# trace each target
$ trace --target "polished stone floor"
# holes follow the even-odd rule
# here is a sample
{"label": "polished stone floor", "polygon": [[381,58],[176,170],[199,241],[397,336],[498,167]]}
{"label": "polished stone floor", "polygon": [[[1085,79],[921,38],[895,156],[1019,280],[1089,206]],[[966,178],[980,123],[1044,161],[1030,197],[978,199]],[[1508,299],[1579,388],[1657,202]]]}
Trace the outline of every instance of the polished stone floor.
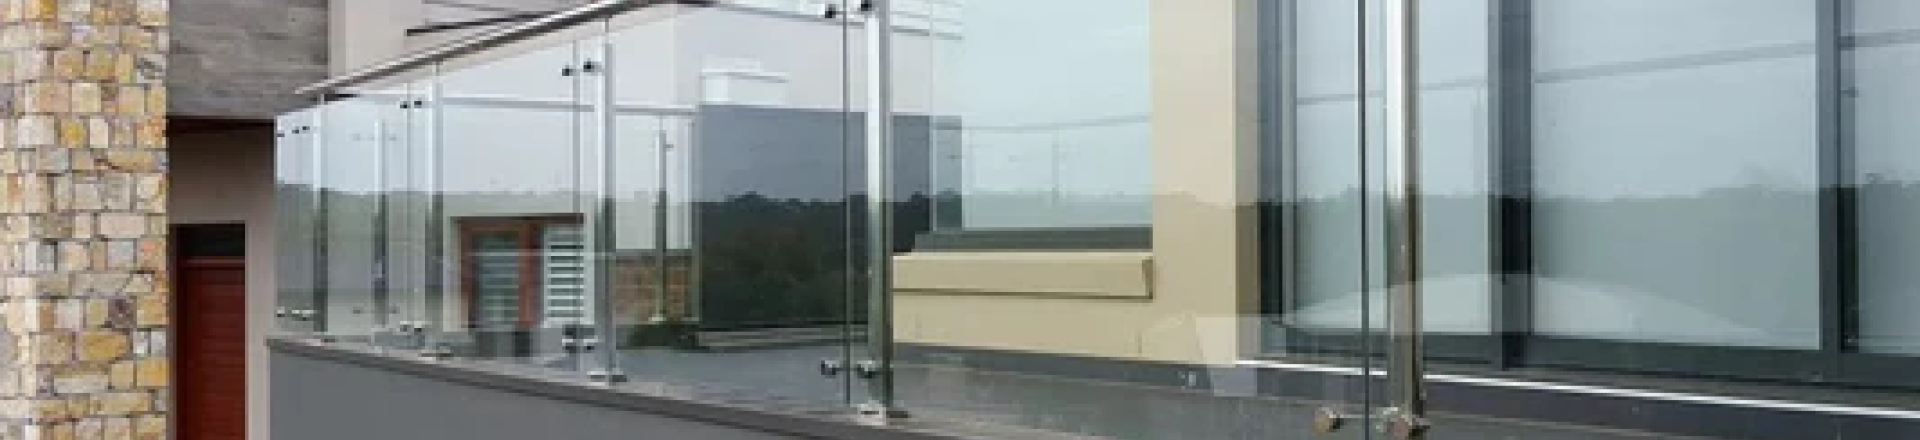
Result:
{"label": "polished stone floor", "polygon": [[[1315,434],[1310,426],[1316,410],[1327,406],[1326,402],[1304,402],[1232,392],[1168,388],[1062,377],[979,370],[945,365],[902,365],[896,387],[901,404],[913,413],[912,424],[930,429],[962,428],[1026,438],[1160,440],[1385,439],[1389,437],[1361,427],[1359,421],[1332,435]],[[721,352],[708,352],[653,349],[624,351],[621,368],[636,382],[696,385],[708,391],[728,395],[758,395],[790,402],[831,407],[864,400],[856,381],[820,374],[822,360],[845,358],[847,349],[836,344]],[[1676,437],[1443,414],[1437,415],[1429,440],[1581,440],[1672,439]],[[592,362],[553,355],[530,361],[562,369],[591,369]]]}

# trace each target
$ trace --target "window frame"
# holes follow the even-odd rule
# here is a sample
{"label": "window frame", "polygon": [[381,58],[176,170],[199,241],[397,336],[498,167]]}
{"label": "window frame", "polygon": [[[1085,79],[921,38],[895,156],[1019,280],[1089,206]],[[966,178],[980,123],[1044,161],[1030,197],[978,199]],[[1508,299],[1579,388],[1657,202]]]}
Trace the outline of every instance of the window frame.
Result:
{"label": "window frame", "polygon": [[[1864,352],[1853,342],[1859,333],[1857,204],[1854,183],[1855,141],[1847,130],[1853,115],[1846,98],[1851,0],[1816,0],[1815,51],[1817,99],[1816,149],[1818,158],[1819,314],[1820,345],[1817,350],[1609,340],[1537,334],[1534,329],[1533,151],[1533,25],[1531,0],[1486,0],[1489,4],[1489,185],[1490,263],[1493,271],[1490,332],[1482,335],[1432,335],[1427,358],[1500,370],[1540,369],[1606,371],[1640,375],[1698,377],[1729,381],[1920,389],[1920,377],[1902,373],[1920,368],[1920,357]],[[1291,179],[1296,147],[1290,137],[1296,122],[1293,108],[1293,5],[1301,0],[1272,1],[1261,15],[1261,137],[1260,209],[1262,313],[1275,318],[1290,312],[1297,269]],[[1362,331],[1305,331],[1285,328],[1278,320],[1269,318],[1259,350],[1262,357],[1287,357],[1292,352],[1380,356],[1381,340],[1368,344]]]}

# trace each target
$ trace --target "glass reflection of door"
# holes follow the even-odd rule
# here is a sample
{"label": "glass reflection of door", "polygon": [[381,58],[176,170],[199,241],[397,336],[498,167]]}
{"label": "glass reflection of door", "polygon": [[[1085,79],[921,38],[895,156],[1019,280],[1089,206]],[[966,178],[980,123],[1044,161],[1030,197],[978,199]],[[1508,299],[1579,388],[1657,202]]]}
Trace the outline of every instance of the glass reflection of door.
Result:
{"label": "glass reflection of door", "polygon": [[585,286],[585,265],[584,244],[578,217],[561,216],[548,218],[473,218],[460,220],[462,255],[461,275],[466,286],[466,320],[478,329],[497,330],[527,330],[590,323]]}

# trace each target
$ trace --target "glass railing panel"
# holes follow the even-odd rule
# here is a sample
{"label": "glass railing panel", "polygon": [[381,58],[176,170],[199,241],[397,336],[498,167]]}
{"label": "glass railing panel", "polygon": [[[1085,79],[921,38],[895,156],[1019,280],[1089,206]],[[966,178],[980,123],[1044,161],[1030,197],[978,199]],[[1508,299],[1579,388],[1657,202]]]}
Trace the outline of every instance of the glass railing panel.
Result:
{"label": "glass railing panel", "polygon": [[384,147],[380,155],[372,159],[382,175],[381,217],[378,224],[381,229],[386,317],[384,331],[379,341],[382,346],[407,351],[418,351],[424,348],[429,327],[429,274],[429,224],[427,216],[430,212],[428,154],[431,136],[429,124],[433,104],[427,94],[431,79],[391,89],[380,99],[386,103],[381,119]]}
{"label": "glass railing panel", "polygon": [[[892,171],[898,185],[918,181],[927,190],[896,190],[895,217],[919,216],[939,226],[928,232],[895,229],[913,244],[893,257],[894,372],[899,403],[918,420],[956,420],[1013,438],[1057,436],[1128,439],[1277,438],[1365,438],[1367,337],[1365,324],[1385,322],[1366,302],[1378,264],[1378,184],[1363,174],[1360,73],[1360,10],[1355,2],[1301,2],[1300,12],[1211,6],[1193,10],[1156,0],[1039,2],[895,2],[894,101],[900,119],[925,114],[924,123],[895,122],[894,155],[919,159]],[[1259,60],[1239,58],[1233,47],[1301,37],[1299,69],[1317,69],[1319,82],[1300,87],[1318,99],[1262,102],[1280,114],[1300,116],[1299,155],[1316,175],[1300,178],[1299,198],[1327,202],[1308,205],[1276,194],[1266,203],[1238,189],[1261,173],[1297,165],[1294,161],[1251,163],[1257,141],[1238,132],[1266,118],[1256,110],[1260,90],[1235,88],[1236,69]],[[1318,240],[1310,262],[1322,271],[1314,286],[1296,278],[1255,276],[1282,266],[1261,262],[1261,233],[1279,230],[1239,214],[1258,208],[1275,211],[1286,208],[1319,229],[1297,233]],[[1306,13],[1293,36],[1262,26],[1257,40],[1248,15],[1274,20]],[[1340,414],[1344,428],[1326,437],[1314,433],[1317,412]],[[1269,373],[1242,362],[1304,368]],[[1262,310],[1265,295],[1293,307]],[[912,210],[915,198],[932,200],[927,210]],[[1307,286],[1319,296],[1296,297]]]}
{"label": "glass railing panel", "polygon": [[315,173],[315,110],[306,110],[282,116],[276,120],[275,184],[276,260],[275,330],[277,334],[292,337],[303,337],[313,330],[315,319],[315,281],[317,257],[315,243],[320,238],[316,234],[317,195]]}
{"label": "glass railing panel", "polygon": [[847,271],[850,210],[848,199],[849,130],[858,130],[845,108],[849,83],[843,68],[845,37],[840,18],[827,18],[820,9],[786,10],[766,2],[719,2],[711,6],[655,8],[611,21],[613,109],[614,245],[609,256],[616,321],[621,326],[621,368],[637,382],[697,387],[736,397],[832,408],[844,407],[848,372],[822,376],[823,366],[844,366],[851,328],[846,300],[857,274]]}
{"label": "glass railing panel", "polygon": [[433,194],[441,243],[440,337],[454,356],[492,360],[557,371],[582,371],[595,344],[589,278],[590,263],[584,217],[591,209],[591,175],[580,168],[591,149],[581,138],[580,121],[587,112],[576,89],[589,69],[580,62],[575,40],[556,35],[488,53],[494,59],[443,65],[437,88],[439,180]]}
{"label": "glass railing panel", "polygon": [[[1917,327],[1904,318],[1914,212],[1904,187],[1918,175],[1905,118],[1920,9],[1896,0],[1420,1],[1417,162],[1397,170],[1387,102],[1389,1],[1176,2],[1172,0],[892,2],[889,154],[892,285],[871,297],[868,171],[868,17],[848,3],[747,0],[655,7],[449,63],[442,77],[390,91],[359,94],[280,120],[281,330],[410,350],[435,341],[453,354],[547,372],[620,371],[644,392],[688,386],[723,396],[836,408],[894,397],[916,426],[976,428],[1008,439],[1064,435],[1130,439],[1373,438],[1396,381],[1425,380],[1434,394],[1431,438],[1882,438],[1889,419],[1912,418]],[[1420,334],[1426,376],[1388,377],[1394,308],[1393,254],[1408,217],[1389,186],[1399,172],[1417,173]],[[879,351],[867,339],[883,323],[894,331]]]}
{"label": "glass railing panel", "polygon": [[323,238],[319,244],[323,271],[320,288],[318,332],[337,341],[357,344],[370,342],[384,321],[379,315],[384,306],[384,293],[379,290],[381,266],[378,220],[380,212],[381,177],[375,164],[369,160],[380,157],[383,148],[381,119],[390,103],[379,99],[361,97],[332,102],[322,107],[319,151],[320,225],[317,229]]}

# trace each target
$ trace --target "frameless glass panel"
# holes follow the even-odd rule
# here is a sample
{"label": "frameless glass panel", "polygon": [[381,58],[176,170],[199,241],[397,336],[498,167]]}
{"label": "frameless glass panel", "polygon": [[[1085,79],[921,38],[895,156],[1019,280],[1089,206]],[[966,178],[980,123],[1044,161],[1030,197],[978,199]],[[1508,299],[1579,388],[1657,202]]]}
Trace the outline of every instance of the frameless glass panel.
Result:
{"label": "frameless glass panel", "polygon": [[383,345],[408,350],[420,350],[426,341],[429,268],[427,264],[429,203],[426,160],[429,101],[425,94],[428,82],[422,82],[394,88],[376,99],[386,102],[382,121],[384,148],[376,162],[383,176],[382,216],[384,268],[382,273],[386,290],[387,333],[380,338]]}
{"label": "frameless glass panel", "polygon": [[1855,0],[1846,67],[1849,71],[1847,94],[1851,124],[1846,128],[1858,147],[1854,181],[1857,186],[1860,295],[1858,346],[1868,352],[1920,356],[1920,320],[1912,319],[1912,311],[1920,309],[1920,273],[1910,269],[1910,262],[1920,258],[1920,234],[1913,233],[1913,225],[1920,224],[1920,133],[1920,124],[1914,124],[1910,118],[1920,107],[1920,54],[1920,2],[1889,0]]}
{"label": "frameless glass panel", "polygon": [[[1395,175],[1406,171],[1417,177],[1418,222],[1411,225],[1418,234],[1418,277],[1420,357],[1480,362],[1499,355],[1492,333],[1495,309],[1492,224],[1495,177],[1492,172],[1489,77],[1490,2],[1483,0],[1429,0],[1415,18],[1421,63],[1413,92],[1418,101],[1417,161],[1403,171],[1388,157],[1403,154],[1402,147],[1387,137],[1390,112],[1385,101],[1393,53],[1388,44],[1391,2],[1294,1],[1289,75],[1282,75],[1282,120],[1265,129],[1279,133],[1272,151],[1283,155],[1269,177],[1285,199],[1282,210],[1268,221],[1279,265],[1266,279],[1280,285],[1267,288],[1282,311],[1283,332],[1265,341],[1277,358],[1332,365],[1355,364],[1376,372],[1407,361],[1398,351],[1388,356],[1390,322],[1398,312],[1393,293],[1400,285],[1389,262],[1402,232],[1388,227],[1408,214],[1394,208]],[[1351,411],[1364,412],[1370,427],[1381,409],[1401,404],[1391,400],[1385,384],[1418,380],[1422,378],[1391,376],[1351,392]]]}
{"label": "frameless glass panel", "polygon": [[[1363,236],[1363,202],[1378,203],[1361,192],[1360,9],[1355,1],[1264,2],[1264,8],[1211,6],[1188,10],[1183,2],[1155,0],[1030,2],[895,2],[898,26],[893,55],[896,112],[932,115],[926,126],[895,122],[894,155],[920,154],[928,165],[917,169],[895,166],[894,181],[929,178],[939,201],[931,214],[895,206],[894,216],[930,215],[943,228],[973,231],[1126,226],[1151,226],[1152,239],[1135,247],[1062,248],[1048,231],[960,249],[922,245],[893,257],[894,372],[899,402],[920,420],[959,420],[999,438],[1044,438],[1063,435],[1121,439],[1366,438],[1366,351],[1359,335],[1366,265]],[[1235,131],[1270,116],[1251,111],[1263,90],[1230,79],[1265,60],[1243,59],[1242,45],[1262,44],[1261,55],[1301,56],[1288,64],[1317,75],[1297,100],[1266,109],[1302,118],[1296,138],[1313,163],[1316,207],[1292,206],[1324,220],[1314,237],[1331,236],[1314,262],[1350,272],[1322,275],[1326,294],[1266,317],[1251,298],[1257,297],[1256,264],[1251,225],[1236,222],[1248,201],[1233,188],[1257,178],[1236,152],[1260,147]],[[1263,358],[1255,350],[1263,338],[1321,342]],[[1338,416],[1344,429],[1320,438],[1312,426],[1321,411]],[[933,196],[897,190],[896,201]],[[914,152],[914,136],[925,138],[930,152]],[[1278,66],[1259,77],[1278,86]],[[1338,330],[1345,339],[1313,340]]]}
{"label": "frameless glass panel", "polygon": [[315,184],[315,128],[314,111],[302,111],[279,117],[276,123],[275,217],[277,234],[275,282],[278,286],[275,305],[276,329],[281,335],[302,336],[313,330],[315,317],[316,246],[317,204]]}
{"label": "frameless glass panel", "polygon": [[330,103],[322,108],[319,185],[321,193],[320,233],[324,238],[320,244],[324,270],[321,291],[320,330],[324,335],[347,342],[368,343],[384,322],[379,315],[384,309],[384,294],[379,287],[383,263],[380,259],[380,213],[381,175],[376,160],[382,156],[383,134],[382,117],[393,103],[381,99],[360,97]]}
{"label": "frameless glass panel", "polygon": [[1810,349],[1820,344],[1819,156],[1816,109],[1815,0],[1624,0],[1539,2],[1533,6],[1533,226],[1535,330],[1546,336],[1585,340]]}
{"label": "frameless glass panel", "polygon": [[[1295,406],[1286,413],[1286,431],[1299,435],[1336,414],[1347,418],[1335,437],[1367,438],[1379,407],[1387,406],[1385,381],[1360,379],[1386,369],[1386,228],[1384,115],[1381,88],[1384,81],[1381,2],[1304,0],[1285,3],[1269,25],[1283,38],[1280,49],[1264,52],[1272,69],[1262,79],[1270,81],[1263,153],[1279,156],[1264,160],[1272,202],[1280,206],[1267,220],[1269,253],[1262,279],[1273,284],[1262,288],[1276,308],[1264,341],[1269,360],[1331,367],[1341,374],[1302,375],[1300,380],[1315,384],[1317,390],[1277,396]],[[1274,368],[1262,374],[1289,374],[1288,369]]]}
{"label": "frameless glass panel", "polygon": [[438,86],[440,180],[437,193],[440,229],[443,256],[442,326],[450,331],[442,337],[454,354],[507,361],[560,370],[584,370],[601,338],[594,331],[588,275],[587,237],[583,229],[592,205],[592,172],[582,167],[593,152],[580,127],[589,110],[579,98],[578,87],[588,72],[573,41],[554,36],[497,50],[496,58],[468,67],[444,67]]}
{"label": "frameless glass panel", "polygon": [[843,407],[847,401],[849,332],[855,321],[846,301],[858,275],[848,270],[851,209],[848,196],[850,148],[857,148],[858,115],[846,111],[855,85],[845,71],[846,47],[860,45],[842,24],[853,8],[834,0],[836,14],[829,18],[820,3],[728,1],[709,7],[660,7],[633,19],[614,19],[612,34],[614,213],[609,259],[615,319],[622,328],[621,367],[637,382],[680,384],[768,400]]}

